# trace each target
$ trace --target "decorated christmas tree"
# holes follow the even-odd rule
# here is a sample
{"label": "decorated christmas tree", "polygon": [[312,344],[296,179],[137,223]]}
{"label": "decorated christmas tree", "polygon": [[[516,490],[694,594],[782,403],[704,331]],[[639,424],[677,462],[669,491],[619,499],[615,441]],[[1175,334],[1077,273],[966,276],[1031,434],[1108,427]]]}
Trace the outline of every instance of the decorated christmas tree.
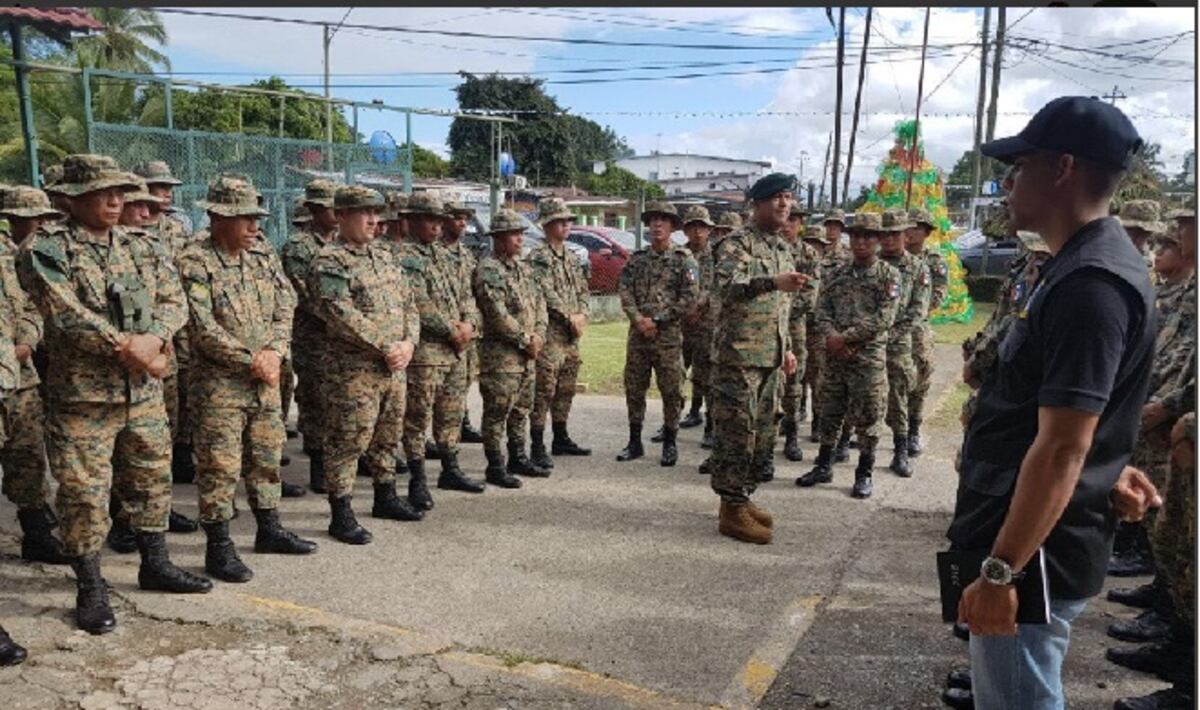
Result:
{"label": "decorated christmas tree", "polygon": [[909,170],[912,169],[912,193],[909,209],[927,209],[936,227],[926,244],[930,248],[939,250],[948,265],[949,286],[946,298],[933,310],[932,323],[958,322],[969,323],[973,316],[973,305],[965,283],[965,273],[951,238],[951,226],[945,202],[944,182],[940,171],[925,157],[923,145],[917,138],[915,121],[902,121],[895,126],[896,143],[879,169],[879,177],[865,205],[859,211],[878,212],[888,209],[905,209]]}

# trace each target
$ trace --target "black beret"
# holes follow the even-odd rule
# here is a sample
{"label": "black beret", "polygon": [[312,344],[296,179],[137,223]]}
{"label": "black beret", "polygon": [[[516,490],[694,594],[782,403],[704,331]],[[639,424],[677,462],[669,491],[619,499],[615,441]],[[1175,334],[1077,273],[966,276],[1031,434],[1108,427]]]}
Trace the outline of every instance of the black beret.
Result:
{"label": "black beret", "polygon": [[746,193],[748,199],[755,200],[767,199],[781,192],[788,191],[795,192],[797,185],[795,176],[782,173],[772,173],[758,179]]}

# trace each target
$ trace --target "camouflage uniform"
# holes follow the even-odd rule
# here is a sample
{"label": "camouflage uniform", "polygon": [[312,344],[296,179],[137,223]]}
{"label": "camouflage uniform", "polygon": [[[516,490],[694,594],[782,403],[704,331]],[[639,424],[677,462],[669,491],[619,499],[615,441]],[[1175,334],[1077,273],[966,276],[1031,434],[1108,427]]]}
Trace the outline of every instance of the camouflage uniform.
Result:
{"label": "camouflage uniform", "polygon": [[[1117,216],[1123,227],[1130,229],[1140,228],[1150,233],[1152,238],[1167,231],[1167,226],[1160,221],[1161,211],[1159,203],[1151,199],[1140,199],[1126,201],[1121,207]],[[1144,244],[1140,251],[1146,263],[1148,272],[1153,284],[1157,285],[1159,281],[1158,276],[1154,269],[1154,261],[1153,250],[1148,248]]]}
{"label": "camouflage uniform", "polygon": [[464,396],[463,412],[464,416],[463,425],[468,427],[469,413],[465,398],[471,384],[478,380],[479,368],[477,342],[481,326],[481,322],[472,291],[472,278],[477,265],[477,259],[470,249],[462,244],[460,240],[452,242],[443,242],[450,271],[464,286],[459,292],[465,303],[461,306],[472,313],[473,319],[469,321],[473,325],[476,335],[462,352],[463,366],[466,374],[462,384]]}
{"label": "camouflage uniform", "polygon": [[721,214],[718,219],[710,241],[710,249],[714,257],[714,261],[721,243],[731,234],[736,231],[740,231],[743,227],[743,222],[741,216],[736,212],[728,211]]}
{"label": "camouflage uniform", "polygon": [[1175,613],[1188,629],[1195,625],[1195,599],[1197,591],[1196,573],[1197,507],[1196,444],[1196,412],[1188,412],[1179,419],[1172,431],[1170,447],[1170,462],[1164,493],[1164,506],[1159,512],[1154,528],[1154,552],[1156,564],[1166,578]]}
{"label": "camouflage uniform", "polygon": [[805,370],[808,360],[807,346],[808,340],[807,329],[809,316],[814,312],[820,284],[819,256],[814,248],[798,238],[790,247],[793,253],[794,270],[809,276],[809,282],[792,296],[792,304],[788,324],[791,349],[797,360],[797,369],[793,375],[783,375],[783,393],[781,403],[786,428],[797,424],[805,377]]}
{"label": "camouflage uniform", "polygon": [[[132,495],[122,496],[122,505],[135,530],[152,533],[165,532],[170,505],[169,434],[160,381],[144,373],[130,374],[112,354],[125,333],[151,334],[168,343],[186,321],[186,308],[173,263],[155,242],[133,237],[126,229],[114,226],[106,237],[96,237],[71,218],[61,230],[40,233],[23,256],[31,277],[31,296],[45,319],[45,342],[50,360],[57,365],[48,372],[49,409],[47,447],[51,469],[59,482],[58,505],[67,553],[74,558],[98,553],[110,523],[107,508],[114,453],[130,465]],[[58,190],[70,195],[107,187],[136,188],[133,177],[119,172],[111,158],[69,155]]]}
{"label": "camouflage uniform", "polygon": [[[900,273],[899,290],[894,321],[888,333],[886,350],[888,391],[885,421],[892,432],[896,448],[907,460],[908,436],[908,410],[910,393],[915,375],[912,352],[913,336],[925,321],[929,310],[931,283],[929,272],[925,261],[907,251],[901,246],[900,256],[890,257],[880,255],[880,259],[890,264]],[[905,213],[889,211],[883,214],[882,223],[885,230],[902,233],[908,226]]]}
{"label": "camouflage uniform", "polygon": [[[824,368],[825,356],[824,338],[818,329],[816,321],[817,314],[816,301],[806,315],[805,331],[806,335],[806,358],[803,381],[811,402],[811,441],[819,441],[819,385]],[[820,234],[809,237],[825,245],[826,251],[818,256],[818,261],[814,266],[816,275],[821,282],[836,268],[842,263],[839,258],[832,256],[833,250],[832,241],[825,235],[823,225]],[[826,216],[826,221],[836,217],[840,222],[842,218],[835,214]],[[802,396],[801,406],[803,410],[804,400]],[[840,209],[832,211],[840,214]]]}
{"label": "camouflage uniform", "polygon": [[[691,315],[685,314],[685,327],[683,335],[683,365],[689,370],[692,383],[692,412],[698,417],[703,402],[708,402],[709,414],[705,424],[705,437],[711,437],[711,395],[709,391],[712,377],[712,348],[716,322],[712,291],[715,268],[713,250],[710,242],[703,250],[691,252],[699,271],[697,295]],[[684,227],[693,222],[699,222],[711,228],[717,226],[711,221],[707,209],[701,206],[688,207],[683,218]]]}
{"label": "camouflage uniform", "polygon": [[[928,310],[924,317],[917,323],[912,336],[912,353],[916,376],[910,391],[908,407],[910,437],[918,434],[924,411],[925,401],[931,385],[935,344],[935,334],[928,320],[945,298],[949,287],[948,266],[937,249],[926,247],[918,257],[924,260],[928,270],[931,284]],[[911,221],[933,227],[931,218],[925,210],[916,210],[911,215]],[[910,453],[914,453],[910,442]]]}
{"label": "camouflage uniform", "polygon": [[[203,522],[219,522],[231,519],[237,482],[243,476],[251,506],[255,510],[275,509],[280,495],[279,461],[284,438],[280,407],[280,389],[252,377],[250,370],[254,355],[268,348],[284,359],[289,349],[295,296],[274,250],[263,240],[233,257],[204,232],[177,259],[191,314],[188,329],[193,351],[191,398],[196,414],[195,431],[200,517]],[[228,216],[269,214],[257,206],[256,193],[251,184],[220,177],[208,190],[208,200],[201,205],[211,212]]]}

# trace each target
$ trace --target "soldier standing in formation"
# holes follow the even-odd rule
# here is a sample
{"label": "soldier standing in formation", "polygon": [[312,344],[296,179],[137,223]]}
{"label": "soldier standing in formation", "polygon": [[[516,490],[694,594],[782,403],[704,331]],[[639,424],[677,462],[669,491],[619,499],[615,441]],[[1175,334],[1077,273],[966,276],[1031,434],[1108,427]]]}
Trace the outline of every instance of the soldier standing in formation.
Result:
{"label": "soldier standing in formation", "polygon": [[712,254],[716,254],[721,242],[733,232],[741,229],[743,225],[742,217],[735,211],[729,211],[720,215],[715,226],[713,228],[710,242]]}
{"label": "soldier standing in formation", "polygon": [[885,413],[887,397],[886,348],[888,331],[894,319],[898,301],[900,276],[896,269],[878,258],[877,251],[883,226],[880,214],[868,213],[857,216],[850,238],[851,261],[825,274],[818,302],[818,327],[825,339],[825,367],[819,393],[821,432],[820,447],[815,467],[796,481],[797,485],[807,487],[832,481],[833,451],[845,422],[854,427],[858,434],[860,453],[852,494],[857,498],[868,498],[873,491],[872,472],[881,419]]}
{"label": "soldier standing in formation", "polygon": [[1160,220],[1161,209],[1157,201],[1150,199],[1129,200],[1121,206],[1117,216],[1122,226],[1139,252],[1145,258],[1152,280],[1155,280],[1153,264],[1154,259],[1150,247],[1151,238],[1156,234],[1162,231],[1163,226]]}
{"label": "soldier standing in formation", "polygon": [[[819,380],[824,360],[824,346],[823,339],[816,326],[816,304],[807,312],[805,325],[806,343],[805,351],[807,356],[803,371],[802,387],[797,418],[799,422],[809,415],[811,424],[810,439],[814,443],[819,440],[816,401]],[[825,263],[831,249],[832,240],[827,236],[824,225],[814,225],[807,227],[808,231],[803,240],[816,254],[815,273],[819,281],[825,269]],[[809,405],[811,401],[811,413]]]}
{"label": "soldier standing in formation", "polygon": [[[549,471],[513,459],[524,450],[526,424],[532,407],[537,359],[544,346],[547,313],[540,287],[529,265],[519,257],[526,222],[513,210],[501,209],[493,216],[489,230],[493,243],[492,254],[480,260],[473,279],[473,289],[482,318],[483,333],[480,345],[480,389],[484,404],[482,431],[487,466],[485,476],[488,483],[504,488],[519,488],[522,482],[512,474],[524,470],[526,475],[545,476]],[[509,459],[506,466],[500,440],[507,434]]]}
{"label": "soldier standing in formation", "polygon": [[794,198],[795,177],[774,173],[759,179],[747,193],[753,208],[753,224],[729,235],[718,252],[715,274],[715,295],[721,302],[714,343],[715,365],[712,388],[715,424],[711,485],[720,498],[718,532],[745,542],[764,544],[771,542],[772,516],[750,500],[764,468],[771,464],[776,436],[775,414],[777,407],[780,369],[787,375],[794,373],[798,364],[789,344],[789,318],[792,296],[806,285],[809,277],[795,270],[795,256],[790,246],[778,235],[787,222]]}
{"label": "soldier standing in formation", "polygon": [[378,214],[384,205],[379,193],[359,186],[337,187],[334,198],[338,241],[323,246],[311,266],[307,286],[326,328],[316,367],[322,374],[320,396],[326,411],[339,413],[324,422],[325,485],[331,508],[330,536],[346,544],[369,544],[373,536],[357,522],[351,504],[357,462],[362,456],[374,482],[373,517],[410,521],[424,517],[396,495],[395,486],[396,448],[400,440],[405,408],[406,372],[419,339],[420,327],[412,291],[390,249],[373,241]]}
{"label": "soldier standing in formation", "polygon": [[663,402],[663,434],[661,466],[674,466],[677,460],[676,436],[682,407],[682,316],[696,300],[699,269],[688,250],[671,244],[671,233],[683,224],[673,204],[666,202],[650,202],[643,211],[642,218],[650,233],[651,246],[635,251],[621,272],[619,287],[621,306],[630,323],[627,342],[624,381],[630,436],[628,444],[617,456],[617,461],[630,461],[645,455],[641,438],[646,406],[646,395],[653,370]]}
{"label": "soldier standing in formation", "polygon": [[[459,298],[468,302],[464,307],[473,310],[475,335],[466,345],[462,353],[466,376],[463,386],[463,415],[459,438],[460,443],[482,443],[481,433],[471,425],[469,409],[465,396],[472,383],[478,380],[478,357],[477,342],[481,325],[472,290],[472,280],[477,261],[471,250],[462,243],[462,239],[476,210],[459,203],[452,203],[447,206],[447,217],[442,228],[442,244],[446,250],[451,270],[464,286],[459,292]],[[407,196],[400,194],[398,198],[404,198],[404,207],[407,208]]]}
{"label": "soldier standing in formation", "polygon": [[783,234],[793,253],[795,270],[805,275],[808,281],[793,297],[788,326],[792,353],[796,359],[797,365],[794,372],[783,377],[782,414],[782,429],[785,436],[784,455],[791,462],[803,461],[803,453],[800,447],[798,431],[806,365],[808,360],[807,345],[807,321],[814,312],[819,286],[818,266],[819,260],[817,252],[801,239],[807,210],[794,201]]}
{"label": "soldier standing in formation", "polygon": [[[0,294],[5,300],[0,306],[0,450],[8,450],[8,423],[14,420],[17,394],[24,365],[20,364],[18,354],[21,311],[16,304],[25,302],[20,288],[15,286],[16,277],[12,257],[11,245],[6,234],[0,241]],[[18,665],[28,657],[26,649],[14,642],[6,631],[0,626],[0,667]],[[40,499],[43,488],[43,471],[39,469],[36,484],[26,480],[20,480],[20,488],[31,493],[36,490]],[[18,478],[18,473],[9,470],[10,458],[5,456],[2,460],[4,468],[4,488],[7,496],[13,487],[9,482],[9,478]],[[36,525],[49,535],[49,523],[39,501],[39,507],[34,511],[42,521]],[[5,210],[13,209],[7,194],[0,195]],[[51,217],[58,213],[50,210],[46,200],[47,213],[41,216]],[[21,523],[27,539],[29,534],[23,517]],[[40,217],[27,217],[34,220]]]}
{"label": "soldier standing in formation", "polygon": [[205,569],[212,576],[226,582],[248,582],[253,575],[237,554],[229,533],[237,482],[243,478],[257,528],[254,548],[256,553],[309,554],[317,547],[281,527],[277,507],[281,492],[279,473],[281,452],[285,436],[281,410],[279,379],[290,345],[296,298],[275,252],[260,236],[257,220],[270,214],[259,206],[257,192],[249,182],[222,176],[209,186],[206,200],[198,204],[207,211],[211,225],[178,258],[181,281],[189,304],[188,341],[192,350],[192,379],[190,400],[194,406],[200,520],[207,538]]}
{"label": "soldier standing in formation", "polygon": [[908,406],[908,453],[910,457],[917,457],[922,451],[920,432],[925,403],[931,384],[935,338],[929,319],[945,298],[949,285],[948,268],[939,251],[925,247],[925,242],[936,228],[928,211],[918,209],[910,212],[910,225],[905,232],[905,248],[912,254],[923,260],[928,268],[930,280],[930,297],[927,312],[915,327],[912,340],[912,354],[916,375],[910,392]]}
{"label": "soldier standing in formation", "polygon": [[[680,423],[680,429],[704,425],[702,446],[710,449],[712,445],[712,396],[710,391],[712,366],[712,340],[714,335],[715,315],[712,300],[712,286],[715,268],[713,252],[709,244],[709,236],[716,228],[704,206],[692,206],[684,213],[683,230],[688,240],[688,247],[699,269],[697,296],[692,307],[684,316],[683,350],[684,368],[690,368],[693,395],[689,413]],[[701,407],[707,403],[706,417],[701,418]]]}
{"label": "soldier standing in formation", "polygon": [[552,435],[551,453],[555,455],[586,456],[592,452],[570,439],[567,426],[581,362],[578,345],[587,324],[588,310],[588,283],[579,262],[564,244],[575,218],[562,199],[550,197],[539,201],[538,222],[545,234],[545,243],[532,251],[526,258],[540,284],[548,319],[544,348],[537,359],[534,404],[530,415],[531,459],[533,465],[547,470],[554,468],[553,460],[545,453],[544,430],[547,413],[551,417]]}

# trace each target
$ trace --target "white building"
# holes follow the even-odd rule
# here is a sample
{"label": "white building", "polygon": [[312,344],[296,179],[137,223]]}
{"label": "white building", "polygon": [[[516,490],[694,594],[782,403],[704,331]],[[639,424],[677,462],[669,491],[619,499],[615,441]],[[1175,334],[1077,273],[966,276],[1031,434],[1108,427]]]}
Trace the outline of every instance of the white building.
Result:
{"label": "white building", "polygon": [[642,179],[660,184],[668,194],[684,194],[745,189],[772,168],[771,162],[682,153],[653,153],[649,155],[619,159],[615,164]]}

